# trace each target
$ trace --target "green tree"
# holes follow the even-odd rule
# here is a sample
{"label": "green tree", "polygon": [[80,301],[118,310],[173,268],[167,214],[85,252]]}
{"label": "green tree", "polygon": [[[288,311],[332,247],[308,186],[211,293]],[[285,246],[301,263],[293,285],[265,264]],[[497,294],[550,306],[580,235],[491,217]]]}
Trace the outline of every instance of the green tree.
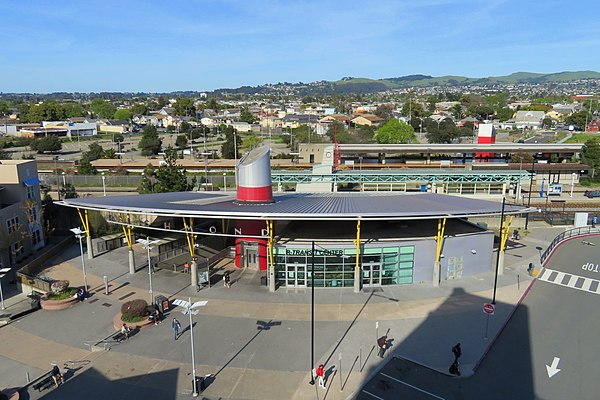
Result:
{"label": "green tree", "polygon": [[464,114],[463,115],[462,105],[460,104],[455,104],[449,110],[452,116],[457,120],[459,120],[463,118]]}
{"label": "green tree", "polygon": [[116,107],[110,102],[100,98],[94,98],[91,103],[90,108],[95,115],[99,118],[113,118],[116,111]]}
{"label": "green tree", "polygon": [[176,115],[181,116],[195,116],[195,108],[192,99],[187,97],[178,97],[175,102],[173,106],[175,110]]}
{"label": "green tree", "polygon": [[145,104],[137,103],[132,106],[131,111],[133,115],[146,115],[148,112],[148,108]]}
{"label": "green tree", "polygon": [[192,178],[190,183],[188,181],[186,171],[186,169],[177,164],[177,157],[176,152],[170,146],[165,152],[164,160],[165,162],[156,169],[155,173],[156,181],[153,186],[153,193],[172,192],[189,191],[193,189],[196,183],[196,177]]}
{"label": "green tree", "polygon": [[157,129],[153,126],[149,125],[145,125],[143,129],[143,135],[138,145],[141,150],[142,156],[146,156],[157,155],[161,150],[162,143],[162,139],[159,137]]}
{"label": "green tree", "polygon": [[506,107],[497,110],[495,115],[498,120],[502,122],[509,120],[513,116],[513,112],[510,108]]}
{"label": "green tree", "polygon": [[244,137],[242,143],[242,148],[249,151],[257,147],[262,143],[262,139],[257,136],[254,134],[249,134]]}
{"label": "green tree", "polygon": [[434,113],[436,109],[436,104],[438,100],[438,97],[432,95],[427,98],[427,102],[428,104],[427,109],[430,113]]}
{"label": "green tree", "polygon": [[51,100],[47,100],[40,104],[31,106],[28,110],[27,114],[27,118],[28,122],[35,123],[39,123],[43,121],[55,121],[64,120],[66,117],[65,109],[59,104],[55,101]]}
{"label": "green tree", "polygon": [[249,124],[252,124],[257,121],[258,121],[258,117],[254,116],[247,108],[245,108],[241,110],[239,121],[246,122]]}
{"label": "green tree", "polygon": [[124,140],[125,139],[123,134],[122,134],[119,133],[114,135],[112,140],[116,145],[117,143],[118,152],[121,152],[121,144]]}
{"label": "green tree", "polygon": [[377,143],[384,144],[398,144],[415,143],[417,142],[415,133],[413,127],[395,118],[393,118],[375,132],[375,136]]}
{"label": "green tree", "polygon": [[0,160],[8,160],[12,159],[12,157],[11,153],[8,152],[3,149],[0,149]]}
{"label": "green tree", "polygon": [[80,175],[94,175],[98,174],[98,170],[92,165],[88,154],[87,152],[84,152],[78,165],[77,166],[77,173]]}
{"label": "green tree", "polygon": [[191,125],[188,122],[184,121],[182,122],[181,122],[179,131],[182,133],[189,133],[191,129]]}
{"label": "green tree", "polygon": [[461,135],[461,133],[456,126],[452,120],[448,118],[445,118],[438,122],[428,119],[426,121],[427,133],[426,135],[429,143],[450,143]]}
{"label": "green tree", "polygon": [[392,112],[394,108],[393,105],[387,104],[383,104],[378,106],[374,112],[374,114],[378,116],[386,121],[388,121],[393,118],[393,116]]}
{"label": "green tree", "polygon": [[588,165],[592,168],[592,172],[591,179],[594,180],[596,179],[596,174],[600,168],[600,144],[595,140],[588,140],[582,148],[582,161]]}
{"label": "green tree", "polygon": [[62,145],[60,139],[55,136],[49,136],[36,139],[31,143],[30,147],[35,151],[39,153],[50,152],[56,152],[62,149]]}
{"label": "green tree", "polygon": [[62,197],[64,199],[77,198],[79,197],[73,185],[69,183],[68,183],[64,185],[63,185],[59,191],[60,196],[58,197]]}
{"label": "green tree", "polygon": [[417,102],[411,95],[404,103],[400,113],[403,116],[411,118],[416,117],[422,117],[426,116],[426,112],[421,103]]}
{"label": "green tree", "polygon": [[100,159],[104,157],[104,151],[103,147],[96,142],[92,142],[88,147],[88,151],[86,152],[85,152],[90,160],[91,161],[98,159]]}
{"label": "green tree", "polygon": [[5,116],[9,114],[9,108],[8,103],[4,101],[0,101],[0,116]]}
{"label": "green tree", "polygon": [[70,102],[68,103],[63,104],[63,108],[65,113],[66,118],[80,117],[84,117],[86,113],[84,109],[81,104],[77,103]]}
{"label": "green tree", "polygon": [[542,127],[547,128],[551,128],[553,124],[553,122],[551,118],[547,117],[542,120]]}
{"label": "green tree", "polygon": [[138,188],[138,193],[143,194],[153,193],[156,170],[153,165],[149,163],[145,168],[142,173],[142,180]]}
{"label": "green tree", "polygon": [[511,162],[514,163],[531,164],[534,159],[533,155],[532,155],[528,153],[521,152],[516,153],[512,154],[511,158]]}
{"label": "green tree", "polygon": [[[241,139],[239,134],[234,134],[235,130],[232,126],[227,126],[221,125],[221,131],[224,135],[225,141],[222,145],[221,149],[221,153],[223,158],[228,159],[239,158],[239,150],[241,146]],[[238,154],[235,154],[234,149],[237,147]],[[234,146],[234,140],[236,140],[236,146]]]}
{"label": "green tree", "polygon": [[123,108],[116,110],[113,116],[114,120],[124,120],[128,121],[132,118],[133,114],[131,110],[126,108]]}
{"label": "green tree", "polygon": [[575,125],[578,127],[582,129],[586,129],[586,122],[591,122],[591,114],[586,110],[582,110],[578,112],[576,112],[566,117],[565,121],[570,125]]}
{"label": "green tree", "polygon": [[178,149],[182,150],[186,148],[187,148],[188,139],[187,138],[185,135],[178,135],[176,139],[176,140],[175,144]]}

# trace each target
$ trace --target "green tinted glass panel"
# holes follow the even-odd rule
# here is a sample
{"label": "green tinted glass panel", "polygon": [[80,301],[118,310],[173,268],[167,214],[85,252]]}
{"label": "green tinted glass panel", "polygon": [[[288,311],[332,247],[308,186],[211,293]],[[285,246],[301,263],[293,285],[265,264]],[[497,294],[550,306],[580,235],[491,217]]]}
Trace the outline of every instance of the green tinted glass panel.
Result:
{"label": "green tinted glass panel", "polygon": [[412,281],[412,277],[403,277],[405,278],[400,278],[398,282],[400,284],[410,284],[414,281]]}
{"label": "green tinted glass panel", "polygon": [[412,269],[414,264],[412,261],[410,262],[402,262],[399,264],[399,268],[404,269]]}
{"label": "green tinted glass panel", "polygon": [[406,261],[412,261],[414,258],[414,254],[401,254],[400,256],[400,260],[401,262]]}
{"label": "green tinted glass panel", "polygon": [[413,273],[412,269],[403,269],[398,271],[399,276],[404,277],[408,276],[412,277]]}
{"label": "green tinted glass panel", "polygon": [[414,246],[402,246],[404,247],[400,247],[400,254],[414,253]]}

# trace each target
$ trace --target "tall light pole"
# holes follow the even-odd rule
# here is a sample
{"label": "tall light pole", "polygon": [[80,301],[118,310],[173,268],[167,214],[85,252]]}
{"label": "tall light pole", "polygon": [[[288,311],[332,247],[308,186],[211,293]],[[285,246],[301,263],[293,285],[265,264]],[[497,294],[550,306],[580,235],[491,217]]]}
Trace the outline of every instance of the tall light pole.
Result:
{"label": "tall light pole", "polygon": [[193,326],[193,322],[192,315],[196,315],[198,312],[197,308],[204,306],[209,302],[203,301],[196,302],[192,304],[191,299],[192,298],[188,298],[188,301],[177,299],[172,303],[183,308],[182,313],[185,314],[189,314],[190,335],[191,343],[191,352],[192,374],[193,378],[192,385],[192,396],[197,398],[198,394],[197,381],[196,376],[194,347]]}
{"label": "tall light pole", "polygon": [[237,138],[236,131],[234,128],[233,132],[234,146],[234,167],[235,185],[237,191]]}
{"label": "tall light pole", "polygon": [[137,242],[141,244],[147,251],[148,267],[149,283],[150,303],[152,304],[154,301],[152,282],[152,272],[150,252],[154,247],[151,245],[158,243],[160,240],[155,240],[151,241],[148,236],[146,239],[137,239]]}
{"label": "tall light pole", "polygon": [[492,304],[496,305],[496,297],[497,283],[499,266],[500,258],[500,254],[502,250],[503,245],[504,225],[504,218],[505,204],[506,200],[504,196],[503,198],[501,212],[500,228],[499,241],[498,252],[496,261],[495,272]]}
{"label": "tall light pole", "polygon": [[213,153],[208,152],[204,151],[206,152],[200,153],[204,156],[205,172],[205,182],[204,187],[205,185],[205,192],[207,189],[208,185],[208,181],[207,162],[207,157]]}
{"label": "tall light pole", "polygon": [[314,312],[315,308],[314,301],[314,293],[315,288],[314,281],[314,269],[315,261],[314,263],[315,253],[315,243],[313,239],[311,249],[311,364],[310,368],[311,374],[311,378],[309,382],[311,385],[315,385],[315,378],[312,372],[314,365]]}
{"label": "tall light pole", "polygon": [[86,274],[84,256],[82,242],[82,240],[87,231],[81,229],[77,227],[78,228],[73,228],[69,230],[74,233],[77,239],[79,239],[80,249],[81,255],[82,267],[84,283],[84,295],[88,290]]}
{"label": "tall light pole", "polygon": [[[530,207],[531,201],[531,197],[533,178],[534,174],[535,162],[535,158],[532,162],[531,168],[530,179],[530,183],[528,195],[528,207]],[[529,217],[529,213],[527,213],[526,216],[525,226],[524,229],[527,230],[528,228]]]}
{"label": "tall light pole", "polygon": [[101,175],[102,180],[103,190],[103,196],[106,196],[106,191],[105,178],[105,174],[103,171]]}
{"label": "tall light pole", "polygon": [[1,309],[4,310],[5,310],[4,299],[2,290],[2,286],[1,281],[4,276],[10,271],[10,268],[3,268],[1,269],[0,270],[0,293]]}

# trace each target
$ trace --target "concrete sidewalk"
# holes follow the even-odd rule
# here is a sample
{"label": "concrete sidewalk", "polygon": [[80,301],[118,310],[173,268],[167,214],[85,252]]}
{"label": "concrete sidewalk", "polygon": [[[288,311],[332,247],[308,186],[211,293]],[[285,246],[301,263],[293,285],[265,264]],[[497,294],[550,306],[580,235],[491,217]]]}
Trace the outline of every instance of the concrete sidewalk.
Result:
{"label": "concrete sidewalk", "polygon": [[[259,286],[259,275],[253,271],[234,270],[232,289],[224,288],[222,282],[198,292],[189,286],[189,274],[163,269],[152,275],[154,295],[162,294],[168,297],[209,301],[195,318],[194,339],[198,375],[213,374],[214,379],[202,395],[210,397],[262,399],[314,398],[316,388],[320,398],[341,399],[348,397],[362,381],[385,361],[376,356],[375,339],[388,331],[392,346],[386,357],[396,354],[445,373],[453,357],[450,349],[457,342],[463,343],[462,372],[473,368],[532,280],[526,270],[530,261],[539,266],[539,247],[543,247],[565,228],[550,228],[532,222],[530,235],[511,245],[505,255],[505,274],[498,278],[496,314],[487,321],[481,305],[491,300],[494,277],[492,273],[443,282],[439,289],[427,284],[381,288],[371,292],[353,293],[352,288],[332,289],[315,289],[315,364],[324,363],[329,372],[327,391],[309,385],[310,357],[310,289],[281,289],[269,294],[268,288]],[[163,387],[173,391],[173,398],[189,398],[190,349],[189,331],[185,331],[180,340],[174,343],[168,320],[175,315],[186,329],[189,319],[174,309],[163,324],[145,329],[129,341],[113,347],[110,352],[90,353],[85,342],[105,337],[112,332],[112,318],[124,301],[139,298],[150,300],[148,270],[140,270],[134,275],[128,274],[126,249],[119,249],[86,261],[87,281],[94,295],[84,303],[63,312],[39,311],[0,330],[0,353],[12,362],[39,369],[51,361],[66,361],[65,357],[91,360],[89,364],[78,372],[70,384],[56,390],[56,394],[89,379],[122,384],[140,389],[149,382],[140,374],[153,373],[157,382],[164,378]],[[83,285],[79,247],[74,246],[54,261],[45,273],[49,278],[70,280],[72,286]],[[51,352],[35,363],[27,354],[29,350],[42,355],[47,347],[62,349],[58,354]],[[142,248],[136,248],[136,264],[145,265],[146,255]],[[103,294],[103,275],[110,280],[110,295]],[[0,376],[0,386],[15,385]],[[233,270],[231,263],[224,262],[219,268]],[[27,340],[9,340],[9,336]],[[135,392],[127,397],[136,399]],[[76,329],[61,329],[75,325]]]}

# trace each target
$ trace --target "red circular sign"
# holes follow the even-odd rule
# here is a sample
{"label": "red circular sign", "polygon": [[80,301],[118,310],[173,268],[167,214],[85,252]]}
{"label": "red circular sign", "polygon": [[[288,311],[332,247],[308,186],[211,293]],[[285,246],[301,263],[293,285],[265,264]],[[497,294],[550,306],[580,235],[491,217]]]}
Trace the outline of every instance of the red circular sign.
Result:
{"label": "red circular sign", "polygon": [[483,309],[484,313],[491,315],[493,315],[495,310],[495,308],[493,304],[489,303],[485,303],[483,306]]}

